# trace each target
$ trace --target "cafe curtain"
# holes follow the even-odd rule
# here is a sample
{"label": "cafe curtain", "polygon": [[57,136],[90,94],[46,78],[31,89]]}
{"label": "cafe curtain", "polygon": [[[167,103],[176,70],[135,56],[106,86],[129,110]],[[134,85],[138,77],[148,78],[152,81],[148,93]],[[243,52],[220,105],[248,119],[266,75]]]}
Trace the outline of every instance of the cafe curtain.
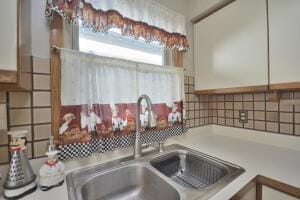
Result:
{"label": "cafe curtain", "polygon": [[50,19],[54,12],[58,13],[71,23],[76,23],[81,22],[84,27],[90,27],[95,32],[100,32],[107,33],[112,28],[116,28],[120,29],[123,36],[132,37],[136,39],[142,39],[146,42],[156,42],[169,49],[177,48],[181,51],[185,51],[189,49],[188,41],[186,36],[185,17],[153,0],[71,0],[47,0],[45,13]]}
{"label": "cafe curtain", "polygon": [[[116,148],[128,147],[134,144],[136,124],[136,112],[140,113],[142,132],[142,142],[145,143],[155,142],[164,140],[168,137],[182,134],[186,132],[186,128],[184,124],[184,96],[183,69],[175,67],[159,66],[144,64],[123,60],[98,56],[71,50],[61,50],[61,111],[59,135],[60,159],[67,159],[81,157],[85,157],[97,152],[99,153],[112,150]],[[148,95],[152,101],[152,106],[157,122],[157,127],[153,128],[148,128],[148,109],[146,103],[142,102],[141,110],[137,110],[136,102],[138,97],[143,94]]]}

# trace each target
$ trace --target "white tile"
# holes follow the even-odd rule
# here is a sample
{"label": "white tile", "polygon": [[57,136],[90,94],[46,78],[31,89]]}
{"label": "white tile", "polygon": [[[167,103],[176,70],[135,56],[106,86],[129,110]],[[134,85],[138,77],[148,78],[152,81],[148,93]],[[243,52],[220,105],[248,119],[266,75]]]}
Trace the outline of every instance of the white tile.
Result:
{"label": "white tile", "polygon": [[50,75],[38,75],[34,74],[33,76],[33,80],[34,84],[33,82],[34,89],[39,90],[50,90]]}
{"label": "white tile", "polygon": [[9,95],[9,105],[11,108],[15,108],[17,107],[21,108],[30,107],[31,105],[31,93],[27,92],[10,92]]}
{"label": "white tile", "polygon": [[7,130],[7,109],[6,104],[0,104],[0,130]]}
{"label": "white tile", "polygon": [[50,60],[49,58],[45,58],[33,57],[33,72],[36,73],[45,73],[50,74]]}
{"label": "white tile", "polygon": [[27,143],[26,148],[26,154],[28,158],[32,158],[32,143]]}
{"label": "white tile", "polygon": [[33,107],[46,106],[51,106],[51,93],[49,92],[33,92]]}
{"label": "white tile", "polygon": [[35,142],[34,145],[34,157],[39,157],[44,156],[47,150],[47,149],[49,142],[47,141],[44,141],[40,142]]}
{"label": "white tile", "polygon": [[51,108],[34,108],[33,111],[33,118],[34,124],[39,123],[47,123],[51,122]]}
{"label": "white tile", "polygon": [[8,147],[0,147],[0,163],[7,163],[9,160],[8,151]]}
{"label": "white tile", "polygon": [[15,125],[24,125],[31,124],[31,109],[11,109],[10,112],[10,125],[14,126]]}
{"label": "white tile", "polygon": [[7,131],[0,131],[0,145],[7,145],[8,143],[8,136]]}
{"label": "white tile", "polygon": [[51,136],[51,124],[48,124],[44,125],[35,125],[34,128],[35,140],[47,139],[48,138]]}
{"label": "white tile", "polygon": [[4,92],[0,92],[0,103],[6,103],[6,93]]}

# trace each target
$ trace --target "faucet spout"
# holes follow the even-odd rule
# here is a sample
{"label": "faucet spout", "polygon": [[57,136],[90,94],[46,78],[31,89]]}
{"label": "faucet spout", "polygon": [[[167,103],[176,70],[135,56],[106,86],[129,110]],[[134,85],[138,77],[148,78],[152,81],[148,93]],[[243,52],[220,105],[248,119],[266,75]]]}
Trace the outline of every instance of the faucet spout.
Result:
{"label": "faucet spout", "polygon": [[141,137],[140,130],[141,126],[140,117],[140,113],[141,103],[144,98],[145,100],[147,105],[148,111],[148,126],[150,127],[154,127],[157,125],[155,115],[153,111],[152,110],[152,103],[148,95],[142,95],[138,98],[137,102],[137,106],[136,123],[136,131],[135,140],[134,153],[134,157],[137,158],[141,157],[142,156],[141,151],[142,151],[141,142]]}

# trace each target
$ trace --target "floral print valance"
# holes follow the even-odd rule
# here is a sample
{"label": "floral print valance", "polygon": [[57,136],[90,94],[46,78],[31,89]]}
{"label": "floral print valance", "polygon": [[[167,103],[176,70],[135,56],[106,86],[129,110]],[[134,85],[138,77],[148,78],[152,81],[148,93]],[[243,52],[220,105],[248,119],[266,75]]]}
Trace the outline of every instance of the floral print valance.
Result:
{"label": "floral print valance", "polygon": [[[54,11],[55,11],[62,15],[68,22],[75,23],[81,21],[83,26],[87,27],[91,27],[94,32],[108,32],[112,28],[119,28],[123,36],[131,36],[137,39],[141,38],[148,42],[158,42],[166,48],[177,48],[185,51],[189,49],[188,41],[183,28],[184,20],[177,21],[181,25],[178,25],[179,29],[173,28],[172,27],[176,26],[175,22],[171,25],[166,24],[171,20],[165,20],[166,22],[162,26],[164,27],[157,27],[162,23],[151,23],[155,25],[149,24],[145,17],[139,21],[133,19],[134,17],[130,18],[125,16],[118,10],[111,9],[107,10],[99,9],[89,2],[87,2],[92,0],[48,0],[46,6],[46,15],[50,18]],[[149,20],[156,22],[163,21],[164,17],[177,19],[171,15],[165,15],[163,16],[153,16],[156,20]],[[157,4],[149,0],[148,5]],[[128,3],[137,3],[136,0],[127,0],[132,2]],[[114,1],[116,6],[118,2],[111,0],[110,5]],[[143,9],[137,11],[143,14]],[[149,10],[154,9],[156,8],[152,6]],[[174,30],[179,32],[169,32]],[[146,3],[146,0],[142,1]]]}

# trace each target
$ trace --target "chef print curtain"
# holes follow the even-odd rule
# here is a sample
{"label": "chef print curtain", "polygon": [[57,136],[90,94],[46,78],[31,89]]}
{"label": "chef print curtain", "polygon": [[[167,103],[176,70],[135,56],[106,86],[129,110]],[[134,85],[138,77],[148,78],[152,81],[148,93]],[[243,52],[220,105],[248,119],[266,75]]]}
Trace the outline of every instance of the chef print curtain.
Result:
{"label": "chef print curtain", "polygon": [[[127,147],[134,144],[136,124],[136,113],[139,112],[141,121],[142,131],[142,142],[145,143],[155,142],[163,140],[170,136],[179,135],[186,132],[186,128],[184,124],[184,98],[183,69],[175,67],[159,66],[144,64],[117,59],[98,56],[70,50],[61,50],[61,113],[59,134],[60,156],[61,159],[67,159],[81,157],[85,157],[97,152],[99,153],[121,147]],[[148,95],[152,101],[152,108],[156,116],[157,123],[157,127],[153,128],[148,128],[148,111],[147,104],[142,101],[141,110],[137,110],[136,102],[138,97],[143,94]]]}

